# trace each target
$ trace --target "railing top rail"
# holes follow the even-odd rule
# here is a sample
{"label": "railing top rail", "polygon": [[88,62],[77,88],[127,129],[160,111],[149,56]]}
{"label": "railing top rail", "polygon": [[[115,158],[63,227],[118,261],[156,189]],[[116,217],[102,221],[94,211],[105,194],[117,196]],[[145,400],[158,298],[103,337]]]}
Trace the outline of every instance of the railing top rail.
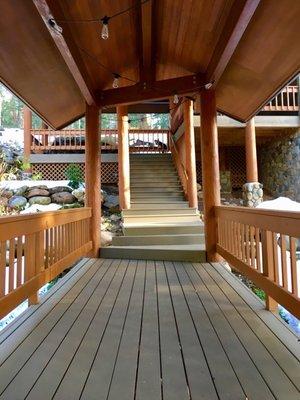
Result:
{"label": "railing top rail", "polygon": [[[59,132],[70,132],[68,131],[75,132],[85,132],[85,129],[71,129],[55,130],[40,128],[32,128],[31,131],[33,133],[43,132],[48,133],[55,134],[55,133],[59,134]],[[129,133],[163,133],[167,134],[169,131],[169,129],[137,129],[131,128],[130,130],[129,128]],[[109,132],[116,133],[118,129],[101,129],[101,132]]]}
{"label": "railing top rail", "polygon": [[216,216],[249,225],[262,228],[262,229],[280,233],[298,238],[300,235],[300,212],[263,209],[255,209],[243,207],[221,206],[216,206],[215,209]]}
{"label": "railing top rail", "polygon": [[0,217],[0,241],[4,241],[18,236],[32,234],[56,226],[84,219],[90,218],[92,214],[91,208],[87,207],[82,208],[44,212],[14,216],[6,216]]}

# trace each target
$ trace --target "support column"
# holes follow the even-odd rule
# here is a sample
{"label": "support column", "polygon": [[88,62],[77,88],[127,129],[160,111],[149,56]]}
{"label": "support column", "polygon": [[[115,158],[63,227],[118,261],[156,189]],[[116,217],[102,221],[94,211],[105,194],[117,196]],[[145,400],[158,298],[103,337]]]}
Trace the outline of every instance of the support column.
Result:
{"label": "support column", "polygon": [[204,213],[205,237],[207,256],[208,261],[220,261],[221,257],[216,253],[217,235],[217,225],[214,211],[214,207],[220,205],[220,185],[219,166],[218,143],[218,137],[216,111],[215,92],[212,90],[204,90],[200,92],[200,100],[201,112],[200,116],[201,120],[201,151],[202,173],[203,198],[204,204]]}
{"label": "support column", "polygon": [[[48,135],[43,135],[42,138],[42,145],[44,146],[48,146]],[[44,122],[42,120],[41,129],[44,130],[48,130],[48,125]]]}
{"label": "support column", "polygon": [[101,231],[101,158],[100,135],[100,127],[99,108],[95,106],[86,104],[86,124],[85,147],[85,205],[92,208],[92,216],[90,228],[91,235],[93,246],[90,256],[93,257],[99,257],[101,241],[100,233]]}
{"label": "support column", "polygon": [[128,121],[127,106],[117,106],[118,132],[118,160],[119,182],[119,195],[120,207],[123,211],[130,208],[130,171],[129,154]]}
{"label": "support column", "polygon": [[28,106],[24,106],[23,110],[24,136],[24,157],[25,161],[30,159],[31,147],[31,143],[32,139],[31,139],[32,119],[32,113]]}
{"label": "support column", "polygon": [[184,103],[184,118],[185,140],[186,163],[186,167],[188,178],[187,187],[189,206],[194,208],[198,208],[197,187],[196,167],[195,150],[194,128],[193,119],[193,104],[192,100],[186,99]]}
{"label": "support column", "polygon": [[255,126],[254,117],[247,122],[245,130],[245,140],[246,162],[246,177],[247,183],[243,187],[243,199],[244,205],[250,207],[254,207],[261,203],[263,199],[263,194],[262,185],[258,181],[258,175],[257,156],[256,143]]}

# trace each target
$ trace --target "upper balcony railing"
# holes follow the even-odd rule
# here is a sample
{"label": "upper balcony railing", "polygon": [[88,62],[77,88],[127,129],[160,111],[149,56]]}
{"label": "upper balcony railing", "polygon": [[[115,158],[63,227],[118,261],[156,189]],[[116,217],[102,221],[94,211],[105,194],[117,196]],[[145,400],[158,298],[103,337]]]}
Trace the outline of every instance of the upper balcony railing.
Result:
{"label": "upper balcony railing", "polygon": [[[66,129],[64,130],[55,131],[48,129],[32,129],[31,132],[32,139],[31,144],[31,153],[51,153],[68,151],[77,152],[85,152],[85,130]],[[140,130],[135,129],[129,131],[129,140],[130,152],[141,153],[157,153],[168,152],[170,149],[169,138],[169,130],[156,129]],[[117,130],[101,130],[101,150],[107,152],[116,152],[118,147],[118,134]]]}
{"label": "upper balcony railing", "polygon": [[262,111],[273,112],[297,112],[299,109],[299,105],[298,94],[299,90],[298,86],[293,86],[291,85],[286,87],[263,108]]}

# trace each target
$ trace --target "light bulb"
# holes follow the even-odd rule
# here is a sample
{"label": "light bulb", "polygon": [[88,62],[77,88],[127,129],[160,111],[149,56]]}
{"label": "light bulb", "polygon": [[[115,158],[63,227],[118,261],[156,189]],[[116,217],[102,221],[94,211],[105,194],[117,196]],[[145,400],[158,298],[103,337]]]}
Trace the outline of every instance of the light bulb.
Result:
{"label": "light bulb", "polygon": [[113,85],[113,88],[118,88],[119,86],[119,81],[120,75],[115,73],[114,75],[113,73],[114,78],[113,83],[112,87]]}
{"label": "light bulb", "polygon": [[205,84],[205,89],[208,90],[212,87],[213,83],[212,82],[208,82],[210,83]]}
{"label": "light bulb", "polygon": [[176,104],[180,103],[179,102],[179,98],[177,94],[175,94],[173,99],[173,103]]}
{"label": "light bulb", "polygon": [[109,17],[106,16],[101,19],[102,25],[101,38],[105,40],[107,40],[109,38],[109,34],[108,25]]}

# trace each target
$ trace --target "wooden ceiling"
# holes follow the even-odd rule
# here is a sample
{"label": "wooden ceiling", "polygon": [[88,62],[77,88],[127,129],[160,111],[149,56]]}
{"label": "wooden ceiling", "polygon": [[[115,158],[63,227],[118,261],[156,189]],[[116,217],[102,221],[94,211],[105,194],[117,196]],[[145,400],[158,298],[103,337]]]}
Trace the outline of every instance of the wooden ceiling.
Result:
{"label": "wooden ceiling", "polygon": [[[300,1],[290,0],[110,0],[5,0],[1,3],[0,26],[0,74],[2,81],[10,87],[53,127],[60,128],[85,113],[85,102],[107,108],[119,104],[128,104],[148,102],[169,97],[175,93],[182,94],[195,93],[203,89],[204,84],[213,80],[217,95],[217,107],[224,113],[240,120],[247,120],[285,83],[300,70],[300,39],[298,26],[300,18]],[[132,7],[128,11],[109,20],[109,40],[101,40],[101,25],[98,21],[106,15],[110,16]],[[122,76],[118,89],[112,89],[113,71]],[[62,35],[48,23],[51,17],[63,28]],[[83,22],[92,19],[96,22]]]}

